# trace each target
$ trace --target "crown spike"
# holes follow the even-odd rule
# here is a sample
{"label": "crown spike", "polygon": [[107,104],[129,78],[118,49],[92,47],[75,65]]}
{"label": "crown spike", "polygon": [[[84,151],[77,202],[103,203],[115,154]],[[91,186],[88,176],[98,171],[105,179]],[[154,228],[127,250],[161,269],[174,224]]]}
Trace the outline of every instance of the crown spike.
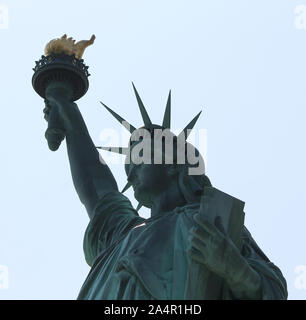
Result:
{"label": "crown spike", "polygon": [[171,112],[171,91],[170,89],[169,93],[166,107],[164,115],[163,122],[162,126],[166,128],[170,129]]}
{"label": "crown spike", "polygon": [[136,128],[130,124],[124,119],[116,113],[102,102],[100,101],[101,104],[116,118],[121,124],[122,125],[131,133],[136,130]]}
{"label": "crown spike", "polygon": [[184,129],[179,135],[180,137],[183,133],[185,137],[185,139],[186,141],[190,133],[198,119],[202,111],[200,111],[193,119]]}
{"label": "crown spike", "polygon": [[133,82],[132,83],[135,94],[139,107],[141,113],[145,126],[151,126],[152,124],[152,123],[147,112],[141,99],[136,89]]}
{"label": "crown spike", "polygon": [[95,148],[100,149],[102,149],[103,150],[112,152],[120,154],[127,155],[129,154],[129,148],[127,147],[108,147],[98,146]]}
{"label": "crown spike", "polygon": [[123,193],[132,186],[132,183],[131,182],[127,182],[127,183],[121,192],[122,193]]}

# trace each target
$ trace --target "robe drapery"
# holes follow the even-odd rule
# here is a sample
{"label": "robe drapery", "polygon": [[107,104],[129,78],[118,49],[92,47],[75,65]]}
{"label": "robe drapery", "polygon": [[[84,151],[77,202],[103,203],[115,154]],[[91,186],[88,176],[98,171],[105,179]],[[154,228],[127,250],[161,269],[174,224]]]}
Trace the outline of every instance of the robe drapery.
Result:
{"label": "robe drapery", "polygon": [[[200,203],[189,204],[147,219],[140,217],[127,198],[121,192],[111,192],[104,196],[95,207],[94,214],[86,230],[84,238],[84,250],[85,258],[91,269],[80,291],[78,299],[116,300],[120,299],[137,300],[177,300],[184,299],[188,280],[187,275],[196,264],[189,257],[187,253],[189,241],[189,229],[195,225],[193,215],[199,212]],[[286,282],[280,270],[268,259],[255,242],[248,231],[244,226],[242,234],[243,243],[241,253],[252,267],[259,273],[261,281],[261,299],[287,299],[287,293]],[[219,299],[236,299],[224,280]]]}

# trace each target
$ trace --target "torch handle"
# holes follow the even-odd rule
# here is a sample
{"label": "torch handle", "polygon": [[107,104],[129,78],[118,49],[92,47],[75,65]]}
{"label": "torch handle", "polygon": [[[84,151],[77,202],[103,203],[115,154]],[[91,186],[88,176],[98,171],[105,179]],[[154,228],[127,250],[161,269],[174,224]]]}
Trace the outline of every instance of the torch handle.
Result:
{"label": "torch handle", "polygon": [[60,118],[58,113],[58,109],[55,107],[51,107],[48,118],[48,127],[45,133],[45,138],[47,139],[49,148],[52,151],[56,151],[65,137],[65,131],[60,121]]}

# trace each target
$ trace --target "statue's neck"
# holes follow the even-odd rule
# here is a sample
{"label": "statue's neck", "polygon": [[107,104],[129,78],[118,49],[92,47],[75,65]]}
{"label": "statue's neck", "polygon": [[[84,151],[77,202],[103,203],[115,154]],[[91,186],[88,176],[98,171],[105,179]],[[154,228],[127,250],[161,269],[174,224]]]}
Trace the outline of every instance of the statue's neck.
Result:
{"label": "statue's neck", "polygon": [[176,208],[176,207],[180,207],[186,205],[186,201],[184,197],[179,188],[177,183],[172,184],[167,190],[159,195],[155,200],[151,209],[151,217],[153,217],[172,210]]}

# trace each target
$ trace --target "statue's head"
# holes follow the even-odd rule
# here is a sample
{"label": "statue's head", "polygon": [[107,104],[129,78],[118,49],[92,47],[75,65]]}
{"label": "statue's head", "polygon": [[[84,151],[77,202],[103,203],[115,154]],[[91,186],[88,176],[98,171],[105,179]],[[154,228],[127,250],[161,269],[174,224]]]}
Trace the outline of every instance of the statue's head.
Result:
{"label": "statue's head", "polygon": [[186,203],[198,202],[205,186],[211,186],[210,182],[205,173],[204,161],[199,152],[196,148],[186,141],[187,138],[198,118],[200,113],[191,121],[179,135],[172,134],[170,128],[171,92],[169,95],[165,112],[162,126],[158,125],[152,124],[150,119],[135,87],[134,89],[144,122],[144,126],[138,129],[134,127],[105,105],[106,109],[123,125],[130,131],[131,135],[128,147],[115,148],[113,147],[98,147],[105,150],[115,152],[126,155],[125,168],[128,182],[122,192],[126,191],[132,185],[135,197],[139,204],[138,208],[143,205],[147,207],[151,208],[155,198],[159,196],[174,184],[178,186],[180,191],[183,196]]}

